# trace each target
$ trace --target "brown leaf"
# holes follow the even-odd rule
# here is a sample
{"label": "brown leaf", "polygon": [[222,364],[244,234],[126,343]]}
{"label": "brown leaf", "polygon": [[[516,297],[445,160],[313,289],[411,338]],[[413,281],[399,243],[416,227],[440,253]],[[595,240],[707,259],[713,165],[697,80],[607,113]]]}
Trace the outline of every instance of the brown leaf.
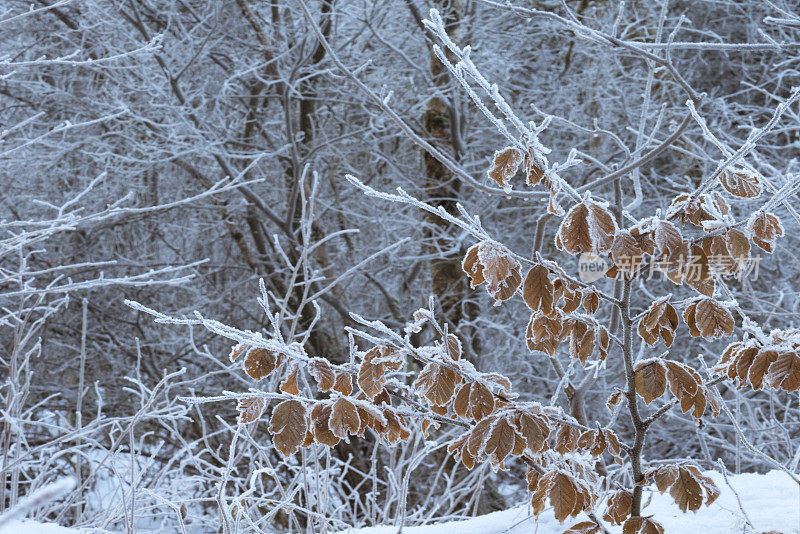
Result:
{"label": "brown leaf", "polygon": [[270,375],[282,361],[282,357],[272,351],[262,348],[257,348],[250,351],[245,357],[243,365],[244,371],[252,378],[258,381]]}
{"label": "brown leaf", "polygon": [[550,491],[550,501],[554,509],[555,518],[561,523],[568,517],[571,516],[576,504],[577,496],[577,489],[575,484],[571,478],[563,473],[558,473],[554,478],[553,485]]}
{"label": "brown leaf", "polygon": [[758,197],[761,193],[762,187],[758,178],[755,174],[742,168],[737,170],[725,170],[719,177],[721,184],[728,192],[737,197],[744,198],[753,198]]}
{"label": "brown leaf", "polygon": [[[526,175],[526,185],[535,186],[541,181],[544,176],[544,170],[543,166],[547,162],[537,161],[536,155],[531,147],[529,149],[527,154],[526,152],[523,162],[523,169]],[[543,158],[543,155],[538,157]]]}
{"label": "brown leaf", "polygon": [[573,525],[563,532],[563,534],[598,534],[602,532],[601,527],[592,521],[583,521]]}
{"label": "brown leaf", "polygon": [[674,334],[678,324],[678,318],[677,313],[673,306],[664,299],[660,299],[652,303],[640,321],[638,327],[638,332],[644,341],[650,345],[655,345],[659,337],[663,339],[667,347],[671,345],[674,339]]}
{"label": "brown leaf", "polygon": [[353,390],[352,378],[350,374],[345,372],[340,372],[336,371],[335,374],[335,382],[332,388],[345,396],[347,396],[351,394]]}
{"label": "brown leaf", "polygon": [[778,351],[761,349],[751,361],[751,365],[749,365],[749,369],[743,368],[742,371],[746,371],[746,379],[754,389],[760,389],[764,381],[764,377],[772,363],[778,359]]}
{"label": "brown leaf", "polygon": [[771,213],[761,212],[757,212],[748,220],[748,229],[753,235],[753,243],[760,247],[764,251],[772,253],[777,237],[784,235],[784,230],[780,220],[777,216]]}
{"label": "brown leaf", "polygon": [[512,426],[508,423],[504,417],[497,419],[485,444],[485,453],[490,456],[492,463],[497,464],[503,461],[506,456],[511,453],[515,440],[515,432]]}
{"label": "brown leaf", "polygon": [[488,388],[484,385],[476,382],[472,386],[469,398],[470,412],[471,417],[477,422],[492,413],[495,407],[494,396]]}
{"label": "brown leaf", "polygon": [[455,361],[459,360],[462,354],[462,344],[458,337],[451,333],[446,335],[445,345],[446,351],[448,356]]}
{"label": "brown leaf", "polygon": [[612,493],[607,502],[607,510],[603,518],[613,524],[617,525],[621,524],[630,516],[633,498],[633,494],[625,490],[619,490]]}
{"label": "brown leaf", "polygon": [[690,511],[695,511],[701,507],[705,496],[705,504],[709,505],[719,497],[719,490],[711,479],[701,473],[697,466],[689,464],[666,464],[650,470],[646,474],[647,479],[654,480],[658,489],[662,494],[669,488],[670,494],[683,512]]}
{"label": "brown leaf", "polygon": [[500,244],[490,241],[483,241],[469,249],[462,263],[462,268],[471,280],[471,287],[474,288],[486,281],[487,291],[497,302],[506,300],[512,297],[522,282],[520,263]]}
{"label": "brown leaf", "polygon": [[229,355],[229,360],[234,363],[238,358],[244,354],[246,354],[250,347],[243,343],[239,343],[233,346]]}
{"label": "brown leaf", "polygon": [[659,523],[652,519],[639,516],[634,516],[626,520],[623,526],[622,534],[664,534],[664,529]]}
{"label": "brown leaf", "polygon": [[483,266],[479,260],[478,253],[481,243],[478,243],[469,248],[462,262],[462,270],[467,274],[470,279],[471,288],[474,289],[485,281],[483,273]]}
{"label": "brown leaf", "polygon": [[540,454],[548,445],[551,429],[546,417],[534,414],[522,413],[515,419],[516,428],[520,435],[525,438],[527,448],[534,454]]}
{"label": "brown leaf", "polygon": [[725,240],[726,248],[730,257],[741,267],[749,257],[750,248],[750,243],[745,233],[736,229],[730,229],[725,235]]}
{"label": "brown leaf", "polygon": [[299,395],[298,378],[298,374],[299,366],[294,365],[290,373],[281,383],[279,389],[282,391],[291,395]]}
{"label": "brown leaf", "polygon": [[628,230],[620,230],[615,236],[611,250],[612,259],[619,270],[625,272],[632,272],[636,271],[643,261],[644,253],[639,247],[637,241]]}
{"label": "brown leaf", "polygon": [[495,152],[492,164],[489,169],[488,176],[500,185],[505,191],[511,191],[510,181],[516,174],[520,165],[523,161],[524,153],[513,147],[507,147],[502,150]]}
{"label": "brown leaf", "polygon": [[604,207],[588,199],[573,206],[562,221],[556,235],[556,245],[559,249],[572,253],[594,252],[598,254],[605,253],[611,248],[617,228],[614,218]]}
{"label": "brown leaf", "polygon": [[467,382],[461,386],[455,396],[453,404],[453,408],[456,414],[463,418],[467,418],[467,414],[470,407],[471,382]]}
{"label": "brown leaf", "polygon": [[[689,309],[694,308],[691,314],[700,336],[707,338],[719,338],[733,333],[735,323],[733,317],[727,308],[712,298],[700,298],[688,307],[684,315],[684,320],[689,324],[687,316]],[[694,337],[698,337],[693,331],[689,331]]]}
{"label": "brown leaf", "polygon": [[237,402],[237,407],[239,414],[237,421],[238,424],[246,424],[258,420],[264,412],[267,403],[263,397],[249,397],[247,398],[240,398]]}
{"label": "brown leaf", "polygon": [[649,360],[638,363],[635,368],[635,387],[636,391],[644,400],[646,404],[648,404],[665,393],[667,384],[666,375],[666,368],[662,361],[658,360]]}
{"label": "brown leaf", "polygon": [[609,398],[606,402],[606,407],[610,410],[612,413],[621,402],[623,398],[623,395],[621,391],[616,391],[611,394]]}
{"label": "brown leaf", "polygon": [[523,298],[528,307],[535,312],[540,311],[546,315],[550,315],[553,311],[554,295],[554,287],[549,278],[549,271],[543,264],[537,264],[530,269],[525,278],[523,285]]}
{"label": "brown leaf", "polygon": [[680,467],[678,476],[671,489],[670,494],[680,509],[684,512],[697,510],[702,506],[703,498],[703,492],[701,487],[697,480],[686,470]]}
{"label": "brown leaf", "polygon": [[345,398],[339,398],[333,403],[329,422],[329,426],[333,435],[348,442],[348,436],[356,434],[360,428],[361,422],[356,406],[351,402]]}
{"label": "brown leaf", "polygon": [[318,404],[313,407],[311,414],[312,430],[316,442],[325,445],[332,447],[339,443],[340,439],[332,433],[329,422],[332,410],[330,405],[326,405]]}
{"label": "brown leaf", "polygon": [[770,364],[767,374],[764,378],[765,385],[776,389],[780,388],[788,392],[792,392],[800,389],[800,357],[797,353],[787,351],[778,355],[774,362]]}
{"label": "brown leaf", "polygon": [[590,314],[594,314],[597,310],[599,306],[599,298],[598,294],[594,291],[587,291],[584,295],[582,302],[582,305],[585,311]]}
{"label": "brown leaf", "polygon": [[495,418],[484,418],[476,424],[470,432],[469,438],[467,442],[467,449],[471,456],[476,457],[484,450],[484,447],[492,429],[493,422],[495,421]]}
{"label": "brown leaf", "polygon": [[410,436],[410,431],[405,422],[404,418],[398,414],[393,410],[389,408],[384,408],[382,413],[387,423],[380,428],[381,437],[390,445],[394,445],[400,441],[406,441]]}
{"label": "brown leaf", "polygon": [[292,455],[298,450],[305,439],[308,430],[307,411],[305,406],[298,400],[288,400],[282,402],[275,407],[270,420],[269,431],[272,435],[275,448],[285,457]]}
{"label": "brown leaf", "polygon": [[573,452],[577,449],[577,443],[580,433],[578,430],[570,426],[562,424],[556,434],[555,446],[554,448],[558,453],[563,455],[568,453]]}
{"label": "brown leaf", "polygon": [[655,228],[654,235],[655,242],[662,254],[670,255],[674,252],[679,251],[686,245],[680,230],[675,225],[668,221],[660,221]]}
{"label": "brown leaf", "polygon": [[309,374],[316,380],[319,391],[325,392],[330,390],[334,387],[336,380],[336,376],[334,371],[326,360],[318,358],[312,360],[308,367]]}
{"label": "brown leaf", "polygon": [[384,390],[386,368],[383,363],[373,363],[372,360],[366,360],[362,362],[357,375],[357,382],[359,387],[371,401],[376,396]]}
{"label": "brown leaf", "polygon": [[702,381],[698,372],[687,365],[682,363],[666,359],[665,363],[667,367],[667,376],[671,393],[679,398],[687,395],[693,397],[696,393]]}
{"label": "brown leaf", "polygon": [[526,330],[526,340],[528,348],[532,351],[537,350],[545,352],[551,356],[555,356],[558,347],[562,339],[562,330],[563,326],[562,319],[559,315],[549,317],[539,313],[534,313],[531,317]]}
{"label": "brown leaf", "polygon": [[462,381],[461,377],[456,371],[434,363],[428,363],[419,374],[414,385],[419,391],[432,405],[441,407],[446,406],[453,397],[456,386]]}

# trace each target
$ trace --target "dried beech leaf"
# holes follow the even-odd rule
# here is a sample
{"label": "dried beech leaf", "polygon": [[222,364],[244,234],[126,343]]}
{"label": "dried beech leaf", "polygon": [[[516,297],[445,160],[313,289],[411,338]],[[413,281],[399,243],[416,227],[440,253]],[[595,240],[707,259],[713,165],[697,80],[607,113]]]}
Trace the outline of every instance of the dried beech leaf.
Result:
{"label": "dried beech leaf", "polygon": [[285,457],[292,455],[297,451],[305,440],[308,430],[307,411],[305,406],[298,400],[288,400],[280,403],[274,409],[270,420],[269,431],[272,435],[273,443],[276,449]]}
{"label": "dried beech leaf", "polygon": [[556,235],[556,245],[559,249],[572,253],[584,253],[593,252],[599,254],[605,253],[611,248],[617,229],[616,223],[612,215],[603,206],[588,200],[573,206],[562,221]]}
{"label": "dried beech leaf", "polygon": [[689,305],[683,316],[685,321],[690,327],[690,334],[695,337],[714,338],[719,338],[732,334],[735,325],[733,316],[727,308],[712,298],[699,298]]}
{"label": "dried beech leaf", "polygon": [[492,179],[506,191],[511,191],[512,188],[510,184],[511,179],[515,176],[523,160],[524,154],[514,147],[508,147],[495,153],[487,175]]}
{"label": "dried beech leaf", "polygon": [[737,170],[727,170],[721,174],[719,178],[722,185],[728,192],[737,197],[744,198],[753,198],[758,197],[761,193],[762,187],[758,178],[755,174],[742,168]]}
{"label": "dried beech leaf", "polygon": [[475,382],[472,386],[469,398],[469,409],[472,419],[479,421],[493,412],[495,407],[494,395],[485,385]]}
{"label": "dried beech leaf", "polygon": [[512,297],[522,282],[521,267],[518,261],[500,244],[490,241],[484,241],[472,247],[468,250],[462,263],[462,269],[470,277],[472,289],[485,282],[487,291],[495,300],[497,304]]}
{"label": "dried beech leaf", "polygon": [[619,490],[612,493],[607,502],[607,510],[603,517],[607,521],[613,524],[617,525],[621,524],[630,516],[633,498],[633,494],[625,490]]}
{"label": "dried beech leaf", "polygon": [[250,351],[245,357],[243,365],[244,371],[252,378],[258,381],[270,375],[282,361],[281,357],[272,351],[262,348],[257,348]]}
{"label": "dried beech leaf", "polygon": [[583,521],[573,525],[563,532],[563,534],[599,534],[602,532],[601,527],[592,521]]}
{"label": "dried beech leaf", "polygon": [[242,355],[247,353],[250,348],[249,346],[243,343],[238,343],[232,347],[231,351],[229,354],[229,361],[234,362]]}
{"label": "dried beech leaf", "polygon": [[665,393],[667,384],[666,373],[666,368],[663,362],[660,360],[651,359],[638,363],[635,368],[635,387],[636,391],[644,400],[646,404],[648,404]]}
{"label": "dried beech leaf", "polygon": [[616,408],[621,402],[623,398],[623,395],[621,391],[616,391],[611,394],[609,398],[606,402],[606,407],[610,410],[608,411],[614,412]]}
{"label": "dried beech leaf", "polygon": [[238,424],[245,424],[250,423],[259,419],[263,413],[266,407],[266,400],[262,397],[249,397],[245,398],[240,398],[237,402],[237,407],[239,414],[237,421]]}
{"label": "dried beech leaf", "polygon": [[539,454],[548,446],[551,430],[547,418],[539,415],[525,413],[521,413],[515,421],[517,430],[521,436],[525,438],[527,449],[534,454]]}
{"label": "dried beech leaf", "polygon": [[515,432],[512,426],[507,422],[505,418],[500,417],[492,428],[488,438],[485,444],[485,451],[494,464],[498,464],[504,460],[506,456],[511,453],[515,440]]}
{"label": "dried beech leaf", "polygon": [[788,392],[792,392],[800,389],[800,357],[797,353],[787,351],[780,354],[770,366],[764,379],[765,385],[776,389],[780,388]]}
{"label": "dried beech leaf", "polygon": [[334,386],[336,382],[336,374],[327,361],[319,358],[312,360],[308,367],[309,374],[316,380],[319,391],[325,392],[331,390]]}
{"label": "dried beech leaf", "polygon": [[414,387],[433,405],[442,407],[447,405],[454,395],[456,386],[461,382],[461,376],[455,371],[438,364],[432,363],[428,363],[422,370],[414,383]]}
{"label": "dried beech leaf", "polygon": [[668,348],[674,340],[674,335],[678,325],[678,316],[676,311],[673,306],[664,299],[660,299],[652,303],[640,321],[638,327],[638,332],[644,341],[650,345],[655,345],[660,336],[663,340]]}
{"label": "dried beech leaf", "polygon": [[453,403],[453,408],[456,414],[462,418],[466,418],[470,408],[470,403],[469,399],[471,391],[471,383],[467,382],[460,387],[455,396]]}
{"label": "dried beech leaf", "polygon": [[335,382],[332,388],[345,396],[350,395],[353,391],[353,383],[352,378],[350,374],[345,372],[335,372]]}
{"label": "dried beech leaf", "polygon": [[446,335],[445,345],[447,354],[451,359],[455,361],[459,360],[462,354],[462,344],[458,337],[451,333]]}
{"label": "dried beech leaf", "polygon": [[763,250],[770,253],[773,251],[777,237],[784,236],[784,230],[780,219],[775,215],[771,213],[761,212],[757,212],[748,220],[748,230],[753,234],[753,242]]}
{"label": "dried beech leaf", "polygon": [[311,421],[311,428],[314,438],[317,443],[332,447],[338,444],[340,439],[332,433],[329,423],[331,412],[331,405],[316,404],[312,410],[310,415]]}
{"label": "dried beech leaf", "polygon": [[620,230],[615,237],[611,249],[611,253],[614,263],[620,271],[627,272],[632,272],[636,271],[643,261],[644,253],[642,249],[638,247],[638,242],[628,230]]}
{"label": "dried beech leaf", "polygon": [[578,496],[577,488],[574,482],[570,477],[563,473],[559,473],[554,478],[553,485],[550,491],[550,502],[554,509],[555,518],[561,523],[573,514]]}
{"label": "dried beech leaf", "polygon": [[334,403],[331,409],[331,413],[329,422],[329,426],[333,435],[348,442],[348,435],[356,435],[361,425],[361,421],[356,406],[351,402],[345,398],[339,398]]}
{"label": "dried beech leaf", "polygon": [[357,377],[357,382],[359,387],[370,400],[374,399],[376,396],[384,390],[386,366],[382,363],[375,363],[371,360],[365,360],[360,366]]}
{"label": "dried beech leaf", "polygon": [[540,311],[546,315],[550,315],[553,311],[554,297],[554,287],[549,278],[549,271],[543,264],[538,264],[529,270],[525,278],[523,285],[523,298],[528,307],[535,312]]}
{"label": "dried beech leaf", "polygon": [[299,366],[294,365],[290,373],[281,383],[279,389],[282,391],[291,395],[299,395],[298,378],[298,374]]}
{"label": "dried beech leaf", "polygon": [[623,526],[622,534],[663,534],[664,532],[663,526],[651,518],[646,518],[639,516],[634,516],[626,520]]}

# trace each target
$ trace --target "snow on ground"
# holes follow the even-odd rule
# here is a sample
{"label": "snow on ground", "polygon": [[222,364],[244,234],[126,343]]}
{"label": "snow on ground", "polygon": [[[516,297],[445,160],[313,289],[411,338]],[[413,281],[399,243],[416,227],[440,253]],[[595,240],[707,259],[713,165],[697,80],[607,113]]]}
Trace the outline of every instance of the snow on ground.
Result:
{"label": "snow on ground", "polygon": [[0,534],[79,534],[79,530],[63,527],[53,523],[40,523],[32,521],[26,521],[12,520],[0,527]]}
{"label": "snow on ground", "polygon": [[[800,530],[800,487],[785,474],[779,471],[773,471],[766,474],[744,474],[727,477],[741,500],[745,511],[757,532],[775,531],[784,534],[797,534]],[[734,492],[727,486],[721,473],[708,472],[721,490],[721,496],[710,506],[693,513],[682,514],[668,494],[662,495],[652,489],[646,490],[645,502],[650,497],[649,505],[642,511],[646,515],[651,515],[663,525],[667,534],[733,534],[753,531],[744,529],[745,523]],[[415,527],[405,527],[402,534],[560,534],[569,526],[586,518],[582,515],[561,525],[555,519],[551,509],[546,509],[536,522],[529,514],[529,507],[523,506],[498,512],[462,521]],[[379,526],[345,531],[340,534],[397,534],[398,526]],[[622,529],[618,527],[611,532],[618,534]]]}
{"label": "snow on ground", "polygon": [[[754,531],[745,528],[746,522],[737,502],[736,493],[742,501],[744,510],[757,533],[773,531],[783,534],[800,534],[800,488],[786,475],[778,470],[764,474],[745,474],[728,476],[736,494],[727,486],[722,475],[718,473],[708,472],[721,490],[721,495],[715,503],[694,513],[681,513],[668,494],[661,495],[651,488],[646,489],[644,514],[654,516],[665,528],[666,534],[721,534],[750,533]],[[403,528],[403,534],[561,534],[566,527],[587,518],[580,516],[561,525],[555,520],[551,509],[546,509],[536,521],[531,517],[527,505],[466,520],[432,525]],[[80,534],[79,530],[62,527],[54,524],[12,520],[0,527],[0,534]],[[397,534],[398,526],[378,526],[344,531],[339,534]],[[619,534],[621,530],[618,526],[612,534]],[[147,529],[140,529],[140,533],[145,533]]]}

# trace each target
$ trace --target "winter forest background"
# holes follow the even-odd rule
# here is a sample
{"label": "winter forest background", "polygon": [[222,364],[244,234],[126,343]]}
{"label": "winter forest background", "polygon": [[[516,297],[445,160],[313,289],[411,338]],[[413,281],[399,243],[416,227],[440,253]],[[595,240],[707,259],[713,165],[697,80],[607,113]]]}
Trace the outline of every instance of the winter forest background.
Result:
{"label": "winter forest background", "polygon": [[[790,0],[3,0],[0,13],[0,529],[24,528],[23,518],[96,532],[330,532],[384,525],[388,532],[520,508],[519,520],[542,513],[539,532],[670,532],[670,514],[699,514],[727,498],[735,525],[719,532],[798,531],[800,468],[800,303],[798,299],[800,208],[800,10]],[[580,255],[599,255],[610,274],[586,283],[579,278]],[[768,515],[742,491],[787,485]],[[770,484],[734,484],[740,473],[768,473]],[[485,523],[474,532],[504,532],[519,525]],[[700,257],[696,278],[676,259]],[[768,524],[785,511],[788,527]],[[669,276],[648,272],[665,261]]]}

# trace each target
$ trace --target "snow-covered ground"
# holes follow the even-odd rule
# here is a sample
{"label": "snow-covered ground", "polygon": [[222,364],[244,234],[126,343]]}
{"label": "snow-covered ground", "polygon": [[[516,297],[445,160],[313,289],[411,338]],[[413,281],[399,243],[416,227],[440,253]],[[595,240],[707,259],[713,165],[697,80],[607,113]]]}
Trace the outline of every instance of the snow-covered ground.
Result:
{"label": "snow-covered ground", "polygon": [[[666,534],[719,534],[777,532],[783,534],[800,534],[800,488],[783,472],[773,471],[766,474],[744,474],[728,477],[733,491],[719,473],[708,472],[721,490],[721,496],[710,507],[704,507],[697,512],[684,514],[679,511],[668,494],[661,495],[652,488],[647,489],[645,514],[654,516],[665,528]],[[562,525],[555,521],[552,510],[546,509],[536,521],[531,517],[527,505],[462,521],[403,528],[403,534],[560,534],[570,525],[586,518],[581,516]],[[75,534],[79,531],[50,524],[14,520],[0,527],[0,534]],[[379,526],[344,531],[340,534],[397,534],[398,526]],[[737,495],[743,506],[744,514],[737,501]],[[617,534],[622,530],[618,528],[611,532]],[[746,527],[749,521],[755,530]]]}
{"label": "snow-covered ground", "polygon": [[[746,522],[737,502],[736,492],[742,501],[744,510],[757,533],[775,531],[784,534],[800,533],[800,488],[785,473],[773,471],[764,475],[744,474],[728,477],[735,493],[726,484],[722,474],[708,472],[721,490],[721,495],[710,507],[704,507],[696,513],[681,513],[668,494],[661,495],[651,487],[649,493],[650,501],[643,513],[651,515],[663,525],[667,534],[717,534],[750,533],[752,529],[745,529]],[[424,526],[403,528],[403,534],[560,534],[569,526],[587,518],[582,516],[561,525],[556,521],[551,509],[546,509],[536,521],[531,517],[527,505],[493,513],[463,521]],[[395,525],[346,530],[340,534],[396,534],[398,529]],[[619,527],[611,531],[616,534],[622,531]]]}

